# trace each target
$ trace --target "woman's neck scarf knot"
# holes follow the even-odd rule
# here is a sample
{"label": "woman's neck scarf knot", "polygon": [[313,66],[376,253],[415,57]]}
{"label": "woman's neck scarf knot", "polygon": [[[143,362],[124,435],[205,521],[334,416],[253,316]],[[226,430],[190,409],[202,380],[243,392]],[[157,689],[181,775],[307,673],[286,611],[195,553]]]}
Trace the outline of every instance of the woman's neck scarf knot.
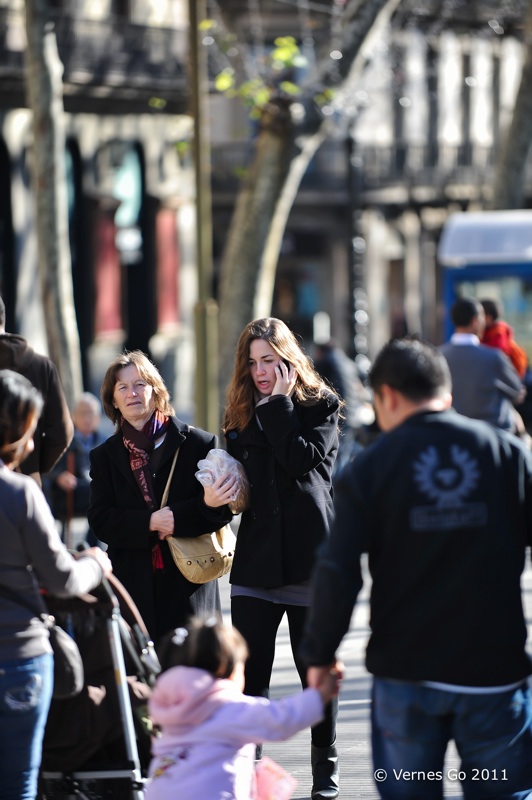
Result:
{"label": "woman's neck scarf knot", "polygon": [[[170,419],[159,411],[155,410],[142,429],[138,430],[122,417],[121,428],[124,444],[129,452],[130,467],[148,508],[153,511],[157,510],[156,500],[151,473],[148,467],[150,457],[155,445],[155,441],[165,434],[170,424]],[[152,567],[154,571],[164,567],[159,541],[152,546]]]}

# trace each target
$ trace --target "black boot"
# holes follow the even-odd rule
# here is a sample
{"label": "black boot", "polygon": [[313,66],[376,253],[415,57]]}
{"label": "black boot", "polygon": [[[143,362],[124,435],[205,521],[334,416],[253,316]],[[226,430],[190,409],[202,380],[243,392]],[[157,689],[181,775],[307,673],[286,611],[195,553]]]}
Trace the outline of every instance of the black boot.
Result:
{"label": "black boot", "polygon": [[317,747],[311,744],[311,759],[313,782],[311,794],[312,800],[335,800],[339,795],[339,778],[338,757],[335,744],[328,747]]}

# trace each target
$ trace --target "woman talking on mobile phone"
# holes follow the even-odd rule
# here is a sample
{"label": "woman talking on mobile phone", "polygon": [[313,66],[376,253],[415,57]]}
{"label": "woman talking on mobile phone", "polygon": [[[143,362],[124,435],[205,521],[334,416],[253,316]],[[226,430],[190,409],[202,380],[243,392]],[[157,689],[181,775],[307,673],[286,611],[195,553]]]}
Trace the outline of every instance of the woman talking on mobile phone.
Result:
{"label": "woman talking on mobile phone", "polygon": [[[242,515],[230,580],[232,622],[247,641],[250,655],[246,667],[245,694],[268,696],[275,651],[276,634],[285,612],[288,620],[292,653],[302,684],[306,687],[306,670],[298,654],[309,598],[310,580],[317,550],[328,532],[333,510],[331,476],[338,448],[338,418],[341,401],[317,374],[289,328],[280,319],[266,318],[250,322],[241,334],[237,346],[234,369],[227,391],[227,401],[223,423],[228,452],[243,464],[250,483],[250,506]],[[327,706],[325,719],[311,730],[312,800],[332,800],[338,796],[338,764],[335,744],[337,699]]]}

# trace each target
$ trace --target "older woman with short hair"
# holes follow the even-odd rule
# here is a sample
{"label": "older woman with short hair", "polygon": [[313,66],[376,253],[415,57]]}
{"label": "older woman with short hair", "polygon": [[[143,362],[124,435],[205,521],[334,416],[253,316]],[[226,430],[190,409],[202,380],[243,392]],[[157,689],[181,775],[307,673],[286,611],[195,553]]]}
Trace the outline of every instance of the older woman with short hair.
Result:
{"label": "older woman with short hair", "polygon": [[[107,544],[115,575],[122,582],[133,598],[155,643],[169,630],[186,624],[191,615],[211,615],[221,612],[217,580],[201,585],[190,583],[177,569],[166,541],[169,536],[194,537],[217,530],[233,517],[227,505],[234,489],[233,482],[224,483],[222,478],[204,489],[195,477],[197,465],[218,442],[215,435],[188,425],[176,417],[168,392],[160,373],[144,353],[135,351],[118,355],[110,364],[100,389],[104,411],[118,429],[109,439],[91,452],[91,494],[88,517],[91,528],[99,539]],[[165,506],[160,507],[176,449],[179,453]]]}

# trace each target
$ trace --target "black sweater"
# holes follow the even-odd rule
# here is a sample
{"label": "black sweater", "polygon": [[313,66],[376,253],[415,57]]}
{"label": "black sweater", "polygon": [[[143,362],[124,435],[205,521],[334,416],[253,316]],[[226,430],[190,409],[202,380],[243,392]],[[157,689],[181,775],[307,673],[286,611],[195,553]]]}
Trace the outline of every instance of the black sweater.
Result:
{"label": "black sweater", "polygon": [[231,583],[254,587],[272,588],[303,582],[310,578],[317,550],[328,533],[332,512],[331,476],[338,446],[338,398],[332,394],[328,394],[315,404],[304,406],[281,394],[265,404],[257,406],[256,415],[244,431],[229,431],[227,435],[227,450],[243,464],[250,483],[250,506],[242,515],[231,576]]}
{"label": "black sweater", "polygon": [[368,670],[377,676],[412,681],[436,681],[465,686],[499,686],[523,679],[532,671],[525,651],[526,631],[520,589],[520,577],[532,529],[532,457],[517,439],[490,426],[450,412],[419,412],[381,438],[342,472],[337,489],[335,522],[315,579],[313,605],[303,646],[303,654],[309,664],[329,664],[349,625],[352,609],[361,586],[360,555],[366,550],[372,579],[370,634],[366,662]]}

